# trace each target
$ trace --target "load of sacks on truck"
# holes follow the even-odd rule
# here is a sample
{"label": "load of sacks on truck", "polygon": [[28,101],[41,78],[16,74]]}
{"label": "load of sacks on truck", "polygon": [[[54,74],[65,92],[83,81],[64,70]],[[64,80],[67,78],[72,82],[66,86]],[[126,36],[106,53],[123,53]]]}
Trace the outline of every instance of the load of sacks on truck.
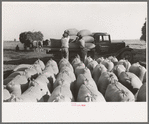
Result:
{"label": "load of sacks on truck", "polygon": [[[74,28],[68,29],[63,32],[68,31],[69,33],[70,39],[69,48],[79,48],[80,46],[80,44],[85,47],[91,49],[95,47],[94,40],[93,36],[92,35],[91,31],[90,31],[86,29],[85,29],[78,31],[77,29]],[[55,39],[51,38],[50,41],[50,42],[49,46],[53,48],[60,48],[61,46],[61,40],[59,39]],[[77,40],[80,36],[82,38],[78,40]],[[77,42],[72,42],[72,41],[76,41]]]}
{"label": "load of sacks on truck", "polygon": [[84,63],[81,61],[79,56],[77,56],[70,62],[64,58],[63,58],[58,62],[50,58],[44,65],[44,62],[40,60],[35,61],[32,65],[26,64],[21,64],[16,67],[13,71],[3,82],[3,101],[6,102],[137,102],[141,101],[142,102],[146,102],[146,75],[147,71],[145,67],[141,65],[137,62],[132,64],[127,60],[122,59],[117,61],[117,58],[112,56],[105,58],[101,57],[95,60],[90,57],[86,58]]}

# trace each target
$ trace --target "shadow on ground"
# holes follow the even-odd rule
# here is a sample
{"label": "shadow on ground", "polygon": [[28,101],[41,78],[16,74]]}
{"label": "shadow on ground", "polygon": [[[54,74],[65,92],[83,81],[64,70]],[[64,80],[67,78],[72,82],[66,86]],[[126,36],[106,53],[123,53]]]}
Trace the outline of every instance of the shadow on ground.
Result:
{"label": "shadow on ground", "polygon": [[[14,64],[12,65],[26,64],[32,64],[37,60],[39,59],[37,58],[30,58],[28,59],[22,59],[16,60],[4,61],[4,65],[7,65],[12,64],[10,65]],[[45,57],[43,58],[38,58],[41,60],[45,63],[51,58],[54,59],[53,57]]]}

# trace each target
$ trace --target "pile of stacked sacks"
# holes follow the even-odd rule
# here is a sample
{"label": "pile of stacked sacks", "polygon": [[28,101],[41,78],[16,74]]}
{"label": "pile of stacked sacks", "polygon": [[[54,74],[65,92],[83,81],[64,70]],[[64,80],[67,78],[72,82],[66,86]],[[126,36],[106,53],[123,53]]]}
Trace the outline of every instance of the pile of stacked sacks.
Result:
{"label": "pile of stacked sacks", "polygon": [[111,56],[107,58],[101,57],[95,60],[90,57],[86,58],[84,64],[78,55],[71,63],[65,58],[61,59],[58,65],[55,60],[50,59],[45,65],[41,60],[36,61],[33,65],[28,65],[22,64],[15,68],[13,73],[4,80],[3,97],[3,101],[8,102],[131,102],[146,101],[146,72],[147,74],[146,68],[142,66],[138,63],[131,64],[129,61],[122,59],[118,61],[116,57]]}
{"label": "pile of stacked sacks", "polygon": [[70,40],[70,42],[76,40],[76,42],[68,44],[71,45],[68,47],[73,48],[79,48],[79,45],[82,44],[80,45],[89,49],[91,49],[95,47],[94,40],[93,36],[92,35],[91,31],[90,31],[86,29],[85,29],[78,31],[77,29],[73,28],[72,29],[68,29],[63,32],[68,31],[69,32]]}

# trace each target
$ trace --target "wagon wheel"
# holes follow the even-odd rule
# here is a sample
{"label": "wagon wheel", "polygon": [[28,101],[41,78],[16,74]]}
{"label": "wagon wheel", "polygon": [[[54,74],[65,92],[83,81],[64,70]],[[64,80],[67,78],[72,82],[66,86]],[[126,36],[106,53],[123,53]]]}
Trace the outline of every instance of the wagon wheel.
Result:
{"label": "wagon wheel", "polygon": [[133,55],[131,51],[124,51],[120,56],[121,59],[124,59],[129,61],[130,62],[134,61],[133,60]]}

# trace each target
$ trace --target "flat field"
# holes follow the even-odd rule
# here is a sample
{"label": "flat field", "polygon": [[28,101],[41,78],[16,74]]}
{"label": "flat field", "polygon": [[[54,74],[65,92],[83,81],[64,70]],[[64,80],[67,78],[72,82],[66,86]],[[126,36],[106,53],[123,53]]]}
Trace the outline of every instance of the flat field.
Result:
{"label": "flat field", "polygon": [[[46,52],[45,51],[41,52],[36,52],[28,50],[29,51],[24,51],[24,50],[17,52],[15,50],[16,45],[20,42],[17,41],[15,42],[13,41],[4,41],[3,44],[3,68],[4,78],[8,76],[17,65],[22,64],[33,64],[37,59],[41,59],[45,64],[48,61],[51,56],[50,54],[46,54]],[[134,57],[134,62],[136,62],[141,61],[146,63],[146,50],[147,46],[146,42],[138,40],[122,40],[127,44],[125,45],[129,45],[132,49],[133,48],[136,54]],[[55,59],[56,61],[56,58],[52,58]]]}

